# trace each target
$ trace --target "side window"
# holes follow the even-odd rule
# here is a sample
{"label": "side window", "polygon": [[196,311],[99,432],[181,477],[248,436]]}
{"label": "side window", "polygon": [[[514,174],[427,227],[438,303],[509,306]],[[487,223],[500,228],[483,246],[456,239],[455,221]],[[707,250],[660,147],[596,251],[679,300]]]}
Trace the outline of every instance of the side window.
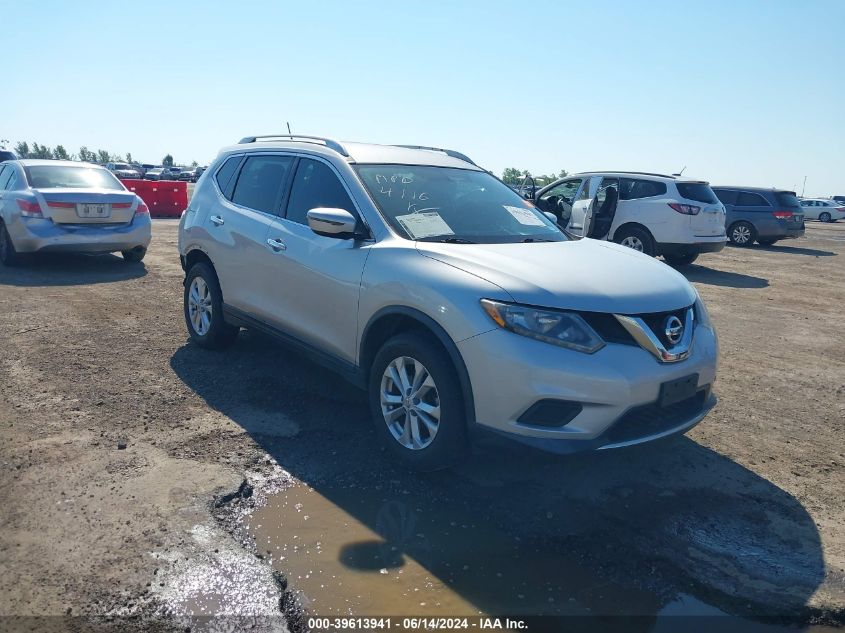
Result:
{"label": "side window", "polygon": [[576,199],[577,200],[589,200],[590,198],[591,181],[595,179],[595,177],[591,178],[586,178],[583,183],[581,190]]}
{"label": "side window", "polygon": [[5,188],[5,184],[10,174],[7,170],[7,166],[3,165],[0,165],[0,190],[3,190]]}
{"label": "side window", "polygon": [[750,192],[740,192],[738,196],[736,206],[770,206],[768,202],[761,195]]}
{"label": "side window", "polygon": [[641,179],[635,179],[623,178],[620,182],[620,200],[631,200],[664,195],[667,193],[667,189],[666,184],[661,182]]}
{"label": "side window", "polygon": [[231,200],[232,196],[232,191],[234,187],[234,181],[233,177],[238,166],[242,160],[242,156],[233,156],[226,160],[216,173],[215,178],[220,189],[226,198]]}
{"label": "side window", "polygon": [[538,206],[541,210],[553,213],[562,219],[566,219],[571,211],[571,207],[583,179],[579,178],[575,178],[563,182],[553,187],[544,193],[538,201]]}
{"label": "side window", "polygon": [[15,169],[12,167],[8,167],[6,173],[4,173],[4,179],[8,174],[8,179],[5,184],[2,185],[2,188],[6,190],[12,190],[16,186],[18,179]]}
{"label": "side window", "polygon": [[726,205],[732,205],[736,204],[737,197],[738,193],[736,191],[726,190],[713,190],[719,200]]}
{"label": "side window", "polygon": [[357,213],[353,204],[343,185],[331,168],[322,162],[310,159],[301,158],[292,185],[286,216],[287,220],[307,225],[306,213],[313,208],[340,208],[348,211],[357,217]]}
{"label": "side window", "polygon": [[288,156],[258,155],[247,158],[238,176],[232,195],[232,202],[239,205],[267,213],[276,213],[279,208],[280,198],[294,158]]}

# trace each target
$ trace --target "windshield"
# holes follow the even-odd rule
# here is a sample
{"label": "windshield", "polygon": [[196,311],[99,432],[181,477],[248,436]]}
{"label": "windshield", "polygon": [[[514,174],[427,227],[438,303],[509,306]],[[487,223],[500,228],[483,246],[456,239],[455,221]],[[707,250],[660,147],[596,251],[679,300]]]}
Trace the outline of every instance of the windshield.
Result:
{"label": "windshield", "polygon": [[466,243],[499,243],[533,241],[562,241],[567,239],[563,232],[529,202],[525,201],[510,188],[486,172],[442,167],[394,165],[363,165],[356,168],[361,179],[387,221],[399,235],[414,240]]}
{"label": "windshield", "polygon": [[114,169],[118,169],[125,170],[130,169],[130,165],[123,163],[118,163],[114,164]]}
{"label": "windshield", "polygon": [[105,169],[99,168],[68,166],[35,165],[24,168],[28,183],[34,188],[97,188],[117,190],[125,190],[120,182],[112,173]]}

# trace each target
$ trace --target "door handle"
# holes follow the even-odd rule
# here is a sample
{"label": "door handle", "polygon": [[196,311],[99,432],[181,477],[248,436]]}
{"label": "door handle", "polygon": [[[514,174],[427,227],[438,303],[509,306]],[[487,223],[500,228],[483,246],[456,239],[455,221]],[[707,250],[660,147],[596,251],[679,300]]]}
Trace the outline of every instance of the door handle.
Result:
{"label": "door handle", "polygon": [[286,250],[286,245],[281,239],[277,238],[267,238],[267,243],[274,251],[278,252]]}
{"label": "door handle", "polygon": [[222,217],[218,215],[213,215],[215,216],[210,216],[210,220],[214,225],[219,226],[223,225],[225,223]]}

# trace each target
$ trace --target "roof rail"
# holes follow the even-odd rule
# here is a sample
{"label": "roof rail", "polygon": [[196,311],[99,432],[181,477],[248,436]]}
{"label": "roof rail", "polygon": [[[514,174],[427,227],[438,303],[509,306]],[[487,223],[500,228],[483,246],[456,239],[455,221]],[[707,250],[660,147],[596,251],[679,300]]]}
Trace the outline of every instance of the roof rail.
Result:
{"label": "roof rail", "polygon": [[476,166],[476,163],[463,153],[452,150],[428,146],[412,145],[393,145],[396,147],[411,149],[435,151],[441,152],[449,156],[469,163]]}
{"label": "roof rail", "polygon": [[579,174],[592,174],[611,173],[635,175],[642,175],[659,177],[670,178],[674,179],[680,177],[679,175],[675,174],[670,175],[666,174],[648,172],[634,171],[606,170],[598,170],[594,171],[576,172]]}
{"label": "roof rail", "polygon": [[254,143],[259,140],[274,139],[289,139],[296,142],[315,143],[320,143],[333,150],[345,157],[349,157],[349,154],[342,144],[334,140],[322,137],[304,135],[282,134],[248,136],[241,139],[238,144]]}

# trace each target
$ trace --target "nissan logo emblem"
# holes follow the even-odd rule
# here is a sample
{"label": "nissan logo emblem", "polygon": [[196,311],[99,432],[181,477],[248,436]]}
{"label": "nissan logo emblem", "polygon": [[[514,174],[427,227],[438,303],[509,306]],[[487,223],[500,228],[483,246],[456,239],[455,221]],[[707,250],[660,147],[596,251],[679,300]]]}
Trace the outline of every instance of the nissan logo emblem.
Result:
{"label": "nissan logo emblem", "polygon": [[678,317],[674,315],[670,315],[664,322],[664,332],[667,340],[673,346],[680,342],[684,331],[684,325]]}

